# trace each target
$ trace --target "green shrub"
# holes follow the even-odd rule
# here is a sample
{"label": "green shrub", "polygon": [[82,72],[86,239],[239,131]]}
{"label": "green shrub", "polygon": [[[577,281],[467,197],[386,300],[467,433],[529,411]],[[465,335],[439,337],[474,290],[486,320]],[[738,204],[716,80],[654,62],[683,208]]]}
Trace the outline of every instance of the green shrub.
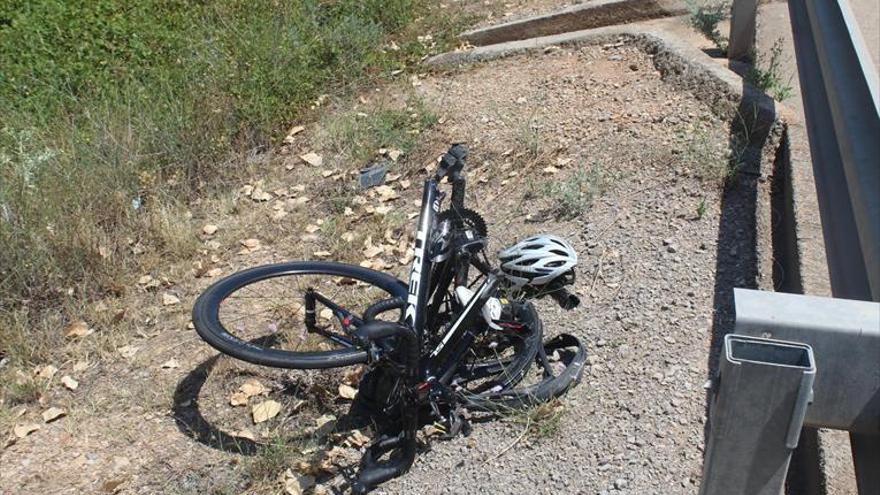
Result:
{"label": "green shrub", "polygon": [[35,303],[52,301],[60,290],[76,286],[78,295],[105,292],[122,269],[139,263],[134,253],[144,249],[166,258],[185,255],[196,245],[186,226],[186,200],[231,173],[231,156],[271,145],[319,94],[342,90],[364,82],[376,68],[384,68],[394,55],[381,50],[387,38],[407,26],[422,9],[420,0],[359,1],[185,0],[0,0],[0,215],[0,309],[13,307],[25,300]]}

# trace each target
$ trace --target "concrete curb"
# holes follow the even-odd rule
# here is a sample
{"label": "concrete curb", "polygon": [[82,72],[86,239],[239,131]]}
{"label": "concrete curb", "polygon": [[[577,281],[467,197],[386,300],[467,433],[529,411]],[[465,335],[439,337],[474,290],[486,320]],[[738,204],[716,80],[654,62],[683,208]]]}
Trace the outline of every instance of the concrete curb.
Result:
{"label": "concrete curb", "polygon": [[586,4],[572,6],[559,11],[468,31],[460,35],[461,39],[474,45],[481,46],[600,27],[623,24],[663,17],[681,15],[687,11],[685,3],[680,0],[596,0]]}

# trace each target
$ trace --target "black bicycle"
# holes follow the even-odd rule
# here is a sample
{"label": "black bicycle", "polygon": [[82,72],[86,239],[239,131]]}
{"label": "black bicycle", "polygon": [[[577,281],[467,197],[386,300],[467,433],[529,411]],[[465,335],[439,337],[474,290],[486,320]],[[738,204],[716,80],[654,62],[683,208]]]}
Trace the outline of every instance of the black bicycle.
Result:
{"label": "black bicycle", "polygon": [[[434,176],[425,181],[412,265],[408,284],[379,271],[337,262],[297,261],[261,266],[238,272],[211,285],[195,302],[192,319],[199,335],[208,343],[229,356],[260,365],[283,368],[318,369],[367,364],[370,370],[362,378],[353,409],[372,418],[380,426],[377,438],[365,450],[353,492],[364,493],[380,483],[406,472],[415,458],[417,429],[424,423],[440,422],[449,436],[470,431],[462,410],[500,411],[531,406],[559,396],[580,379],[586,355],[583,345],[574,337],[563,333],[543,343],[543,326],[531,300],[549,295],[565,309],[575,308],[580,301],[564,287],[574,281],[572,250],[565,242],[548,235],[549,240],[520,243],[500,268],[493,268],[486,254],[488,228],[481,215],[464,207],[466,148],[458,143],[445,152]],[[439,186],[445,176],[451,185],[451,207],[441,211],[444,195]],[[522,380],[534,363],[541,368],[541,379],[527,384]]]}

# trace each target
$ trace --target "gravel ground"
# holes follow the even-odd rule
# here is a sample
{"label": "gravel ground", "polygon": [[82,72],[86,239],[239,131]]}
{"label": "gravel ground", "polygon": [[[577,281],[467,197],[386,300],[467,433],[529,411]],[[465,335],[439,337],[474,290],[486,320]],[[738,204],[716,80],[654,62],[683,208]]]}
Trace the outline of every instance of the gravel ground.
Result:
{"label": "gravel ground", "polygon": [[[581,255],[577,287],[583,307],[568,313],[543,303],[540,307],[547,333],[572,332],[587,344],[590,355],[583,382],[564,397],[559,422],[542,421],[526,432],[520,416],[476,423],[472,436],[448,441],[432,440],[409,474],[381,486],[376,493],[694,493],[700,479],[708,353],[732,320],[730,287],[758,285],[754,207],[759,181],[751,175],[739,178],[740,185],[722,194],[716,172],[725,166],[730,128],[699,101],[663,82],[650,57],[633,46],[617,43],[606,46],[546,50],[543,54],[502,60],[453,73],[423,75],[409,87],[437,112],[441,123],[422,135],[405,175],[418,185],[426,161],[456,140],[468,142],[471,152],[469,193],[471,207],[486,215],[495,248],[534,232],[551,232],[570,238]],[[193,279],[188,266],[168,275],[182,304],[162,307],[159,291],[138,310],[143,323],[137,354],[83,372],[78,396],[92,399],[68,402],[68,416],[0,451],[0,493],[218,493],[275,493],[277,483],[248,486],[247,473],[253,472],[254,443],[241,439],[240,430],[249,426],[261,440],[300,430],[314,416],[286,414],[270,426],[254,428],[244,408],[230,409],[226,399],[243,378],[255,376],[268,386],[268,396],[291,408],[301,397],[316,404],[309,414],[346,406],[318,392],[320,377],[255,368],[220,359],[186,327],[189,305],[209,280]],[[273,260],[296,258],[312,251],[299,228],[279,229],[274,243],[253,254],[236,255],[237,243],[228,248],[227,270]],[[267,219],[273,211],[269,203],[259,203],[222,227],[247,232],[257,215]],[[273,167],[265,178],[272,187],[293,185],[296,179],[283,167]],[[399,203],[415,212],[418,190],[401,186]],[[572,182],[596,197],[590,204],[565,192]],[[323,181],[320,170],[309,170],[313,180]],[[162,367],[173,356],[179,367]],[[303,382],[310,393],[297,396]],[[579,213],[570,220],[560,213]]]}
{"label": "gravel ground", "polygon": [[[711,148],[727,146],[726,128],[704,106],[660,81],[647,55],[628,47],[591,47],[494,62],[455,77],[426,80],[424,92],[431,100],[442,101],[450,117],[448,133],[480,137],[473,147],[474,163],[492,161],[487,167],[504,170],[504,146],[515,145],[522,119],[539,129],[541,145],[553,155],[574,160],[551,178],[543,172],[546,162],[521,171],[500,193],[474,196],[490,222],[490,230],[510,239],[538,231],[562,234],[573,240],[582,257],[577,289],[584,297],[582,307],[570,313],[542,304],[546,333],[571,332],[587,342],[591,358],[582,384],[566,395],[560,431],[540,439],[529,435],[516,443],[524,427],[520,422],[500,421],[478,425],[470,438],[432,444],[432,452],[421,455],[411,473],[382,487],[386,493],[694,493],[698,484],[702,460],[707,358],[712,341],[717,257],[722,200],[718,187],[694,177],[689,140],[704,132]],[[558,198],[545,196],[529,201],[520,201],[532,186],[549,180],[567,181],[582,168],[598,166],[609,175],[606,192],[579,219],[557,222],[542,214]],[[730,273],[741,272],[737,244],[726,247]],[[699,219],[700,203],[706,206]]]}

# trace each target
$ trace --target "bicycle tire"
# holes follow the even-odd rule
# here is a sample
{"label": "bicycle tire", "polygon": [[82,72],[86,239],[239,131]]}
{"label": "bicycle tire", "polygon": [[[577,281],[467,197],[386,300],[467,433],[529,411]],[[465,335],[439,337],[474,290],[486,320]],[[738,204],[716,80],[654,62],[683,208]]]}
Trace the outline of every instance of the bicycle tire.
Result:
{"label": "bicycle tire", "polygon": [[[527,373],[533,363],[542,345],[543,333],[543,325],[535,308],[531,303],[527,303],[520,309],[521,313],[517,319],[527,327],[525,335],[521,339],[519,345],[513,344],[513,355],[509,362],[502,370],[489,374],[490,378],[476,390],[471,390],[470,393],[490,391],[499,392],[509,390],[517,385]],[[472,362],[463,363],[458,373],[473,373],[468,368],[476,365]],[[498,331],[489,329],[487,333],[491,338],[492,332]],[[475,343],[472,347],[479,348],[479,344]]]}
{"label": "bicycle tire", "polygon": [[228,330],[220,318],[221,305],[235,292],[259,282],[284,276],[307,275],[337,277],[359,281],[379,289],[390,297],[406,297],[408,287],[401,281],[387,274],[359,266],[327,261],[295,261],[260,266],[237,272],[212,284],[197,298],[192,311],[192,320],[199,336],[216,349],[229,356],[255,364],[273,367],[296,369],[325,369],[366,363],[370,357],[366,351],[358,348],[346,348],[321,351],[301,352],[263,347],[238,337]]}

